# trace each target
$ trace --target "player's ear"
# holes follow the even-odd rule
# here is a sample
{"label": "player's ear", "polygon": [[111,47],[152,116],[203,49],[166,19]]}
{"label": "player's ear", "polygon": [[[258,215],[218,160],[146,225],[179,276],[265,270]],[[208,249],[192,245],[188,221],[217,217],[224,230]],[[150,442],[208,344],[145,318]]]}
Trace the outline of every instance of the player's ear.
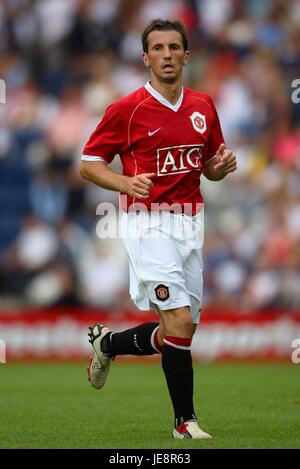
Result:
{"label": "player's ear", "polygon": [[190,50],[189,52],[188,50],[184,52],[184,64],[185,66],[188,62],[190,58]]}
{"label": "player's ear", "polygon": [[142,57],[144,64],[147,68],[150,68],[150,63],[148,58],[148,54],[145,52],[143,52]]}

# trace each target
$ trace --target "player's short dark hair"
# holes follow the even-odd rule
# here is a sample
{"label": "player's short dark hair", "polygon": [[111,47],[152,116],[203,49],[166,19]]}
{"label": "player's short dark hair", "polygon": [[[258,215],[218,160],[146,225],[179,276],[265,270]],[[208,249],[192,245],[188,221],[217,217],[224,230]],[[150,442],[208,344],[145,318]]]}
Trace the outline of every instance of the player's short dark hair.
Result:
{"label": "player's short dark hair", "polygon": [[178,20],[174,21],[158,19],[154,19],[148,24],[143,32],[141,37],[143,49],[144,52],[148,53],[148,36],[151,32],[155,30],[162,31],[168,31],[175,30],[181,34],[184,51],[188,50],[188,40],[186,31],[185,27],[182,22]]}

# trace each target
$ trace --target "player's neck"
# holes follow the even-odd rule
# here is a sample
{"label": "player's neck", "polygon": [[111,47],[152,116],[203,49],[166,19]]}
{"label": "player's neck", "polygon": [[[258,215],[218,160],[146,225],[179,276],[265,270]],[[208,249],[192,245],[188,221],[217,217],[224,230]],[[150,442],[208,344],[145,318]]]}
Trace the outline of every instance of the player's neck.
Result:
{"label": "player's neck", "polygon": [[179,80],[172,84],[166,83],[161,82],[156,79],[152,77],[150,83],[153,88],[168,101],[172,104],[176,104],[181,94],[182,90],[182,80]]}

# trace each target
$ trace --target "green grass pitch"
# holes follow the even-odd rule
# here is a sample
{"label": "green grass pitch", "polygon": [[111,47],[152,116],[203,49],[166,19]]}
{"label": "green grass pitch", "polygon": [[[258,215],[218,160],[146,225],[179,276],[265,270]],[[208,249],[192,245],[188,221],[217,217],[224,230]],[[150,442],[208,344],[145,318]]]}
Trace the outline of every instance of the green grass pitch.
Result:
{"label": "green grass pitch", "polygon": [[112,365],[109,377],[105,387],[99,391],[92,389],[87,382],[86,363],[8,363],[0,366],[0,448],[159,448],[300,448],[300,391],[300,365],[247,363],[195,364],[194,369],[195,393],[195,406],[201,426],[213,436],[212,440],[189,440],[183,441],[173,440],[171,435],[173,419],[170,402],[162,370],[158,360],[131,362],[117,359]]}

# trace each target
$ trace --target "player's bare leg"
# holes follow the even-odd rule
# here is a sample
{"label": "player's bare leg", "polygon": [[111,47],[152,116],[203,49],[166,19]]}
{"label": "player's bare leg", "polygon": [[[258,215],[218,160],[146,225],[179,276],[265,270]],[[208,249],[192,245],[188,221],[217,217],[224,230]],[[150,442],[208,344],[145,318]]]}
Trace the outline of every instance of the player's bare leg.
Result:
{"label": "player's bare leg", "polygon": [[190,438],[194,439],[207,438],[211,436],[199,428],[194,410],[193,401],[193,370],[191,352],[191,344],[193,335],[196,329],[196,325],[192,323],[192,319],[188,306],[160,312],[164,335],[162,351],[162,364],[174,410],[175,418],[175,423],[173,433],[174,438],[179,439]]}

